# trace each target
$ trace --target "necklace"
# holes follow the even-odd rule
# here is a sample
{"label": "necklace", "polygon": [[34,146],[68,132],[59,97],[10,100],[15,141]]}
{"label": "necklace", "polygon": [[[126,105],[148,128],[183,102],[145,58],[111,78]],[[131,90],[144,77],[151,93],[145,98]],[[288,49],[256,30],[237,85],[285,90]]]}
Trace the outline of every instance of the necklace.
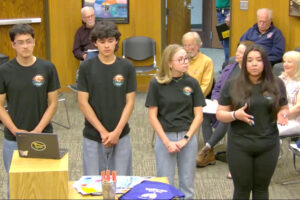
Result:
{"label": "necklace", "polygon": [[177,83],[184,77],[182,76],[178,77],[173,77],[172,80],[173,80]]}

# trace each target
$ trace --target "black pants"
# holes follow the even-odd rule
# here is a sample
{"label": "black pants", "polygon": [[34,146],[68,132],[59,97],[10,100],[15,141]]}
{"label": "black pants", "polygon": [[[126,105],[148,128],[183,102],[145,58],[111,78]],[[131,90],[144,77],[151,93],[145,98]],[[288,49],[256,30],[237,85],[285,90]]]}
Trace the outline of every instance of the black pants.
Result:
{"label": "black pants", "polygon": [[229,138],[228,139],[227,154],[227,158],[230,171],[232,175],[234,186],[234,190],[233,199],[249,199],[251,190],[252,192],[252,199],[268,199],[268,187],[276,166],[279,154],[280,147],[279,144],[279,139],[275,141],[277,143],[270,148],[246,148],[249,146],[242,146],[238,145]]}
{"label": "black pants", "polygon": [[203,113],[202,131],[204,142],[205,143],[209,143],[211,147],[214,147],[225,135],[228,129],[229,125],[228,123],[219,122],[213,133],[212,122],[212,117],[215,115]]}

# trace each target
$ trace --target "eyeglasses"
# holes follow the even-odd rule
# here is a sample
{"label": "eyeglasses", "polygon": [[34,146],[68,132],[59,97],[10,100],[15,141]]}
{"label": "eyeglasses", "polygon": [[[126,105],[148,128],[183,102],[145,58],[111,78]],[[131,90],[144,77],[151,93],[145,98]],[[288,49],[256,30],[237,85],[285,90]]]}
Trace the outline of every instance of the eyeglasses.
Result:
{"label": "eyeglasses", "polygon": [[32,39],[29,39],[25,40],[18,40],[14,42],[15,45],[20,46],[24,46],[26,43],[26,45],[30,45],[34,44],[34,40]]}
{"label": "eyeglasses", "polygon": [[96,17],[95,16],[93,13],[92,15],[84,16],[83,18],[87,19],[92,18]]}
{"label": "eyeglasses", "polygon": [[190,62],[190,58],[187,57],[183,58],[183,57],[176,60],[172,60],[172,61],[176,61],[181,64],[188,63]]}
{"label": "eyeglasses", "polygon": [[183,47],[186,48],[190,48],[195,46],[197,44],[184,44]]}

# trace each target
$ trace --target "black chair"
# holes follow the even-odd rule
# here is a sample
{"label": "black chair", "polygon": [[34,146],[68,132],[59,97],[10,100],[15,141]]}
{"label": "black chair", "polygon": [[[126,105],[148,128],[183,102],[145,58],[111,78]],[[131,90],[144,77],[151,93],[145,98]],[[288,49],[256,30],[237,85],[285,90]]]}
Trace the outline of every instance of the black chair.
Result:
{"label": "black chair", "polygon": [[[97,56],[99,52],[98,49],[90,49],[92,50],[87,50],[86,53],[87,53],[86,60],[90,59]],[[67,86],[68,88],[75,92],[78,92],[78,83],[77,85],[78,78],[79,68],[76,72],[76,83],[72,84]],[[80,63],[82,62],[81,60]]]}
{"label": "black chair", "polygon": [[142,61],[144,61],[140,63],[146,63],[144,62],[152,57],[153,61],[151,65],[143,65],[143,64],[135,66],[136,71],[136,75],[141,76],[151,76],[155,74],[151,73],[153,74],[148,73],[152,71],[157,71],[156,58],[156,41],[151,38],[143,36],[134,36],[123,40],[122,47],[123,58],[128,58],[132,60],[137,62]]}
{"label": "black chair", "polygon": [[9,60],[9,56],[5,55],[0,53],[0,65],[8,61]]}
{"label": "black chair", "polygon": [[236,62],[235,60],[235,56],[231,56],[228,60],[223,62],[222,67],[222,71],[227,65],[232,64]]}
{"label": "black chair", "polygon": [[[300,172],[300,171],[298,168],[297,170],[296,163],[296,157],[300,157],[300,152],[299,148],[297,148],[296,144],[289,143],[289,149],[293,154],[293,165],[296,172]],[[298,176],[294,177],[293,177],[289,179],[281,181],[280,183],[283,185],[298,184],[300,184],[300,177]]]}
{"label": "black chair", "polygon": [[273,67],[272,71],[275,76],[277,76],[281,75],[281,74],[284,70],[283,66],[283,62],[281,62],[276,64],[273,66]]}

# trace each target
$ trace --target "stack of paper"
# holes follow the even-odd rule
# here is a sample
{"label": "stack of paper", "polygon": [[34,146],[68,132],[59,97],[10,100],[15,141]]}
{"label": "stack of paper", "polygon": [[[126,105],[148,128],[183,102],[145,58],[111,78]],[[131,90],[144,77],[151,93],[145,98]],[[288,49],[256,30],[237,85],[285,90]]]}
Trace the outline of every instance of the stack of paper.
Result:
{"label": "stack of paper", "polygon": [[296,146],[298,145],[294,143],[293,143],[289,145],[291,146],[290,147],[299,153],[300,153],[300,148]]}
{"label": "stack of paper", "polygon": [[206,104],[207,105],[203,107],[203,113],[213,114],[217,114],[216,113],[218,107],[218,103],[209,99],[205,99]]}
{"label": "stack of paper", "polygon": [[[74,182],[73,186],[77,191],[79,193],[83,195],[101,195],[102,193],[101,176],[82,176],[79,180]],[[148,180],[152,177],[129,176],[117,176],[116,193],[119,194],[125,193],[127,191],[131,188],[144,180]]]}

